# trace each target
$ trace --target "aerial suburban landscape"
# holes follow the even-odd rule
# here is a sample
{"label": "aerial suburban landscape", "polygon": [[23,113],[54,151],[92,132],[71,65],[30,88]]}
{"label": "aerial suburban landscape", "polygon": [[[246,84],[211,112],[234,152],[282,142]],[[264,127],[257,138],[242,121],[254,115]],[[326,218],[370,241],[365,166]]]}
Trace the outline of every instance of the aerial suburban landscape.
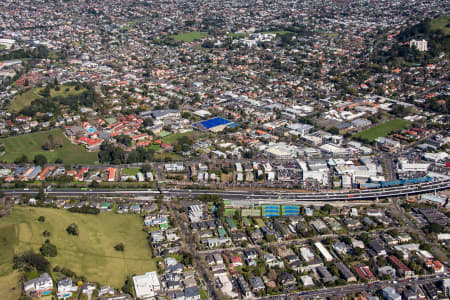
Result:
{"label": "aerial suburban landscape", "polygon": [[4,0],[0,2],[0,300],[19,299],[115,300],[284,299],[395,300],[450,299],[450,0],[280,0],[218,1],[190,0]]}

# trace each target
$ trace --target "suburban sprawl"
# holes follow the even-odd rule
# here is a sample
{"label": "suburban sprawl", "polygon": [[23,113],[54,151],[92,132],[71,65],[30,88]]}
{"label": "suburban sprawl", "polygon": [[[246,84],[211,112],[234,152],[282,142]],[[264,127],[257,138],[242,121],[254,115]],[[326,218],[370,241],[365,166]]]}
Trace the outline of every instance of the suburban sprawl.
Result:
{"label": "suburban sprawl", "polygon": [[393,300],[450,299],[450,0],[245,1],[157,0],[5,0],[0,3],[0,299],[95,300],[304,299]]}

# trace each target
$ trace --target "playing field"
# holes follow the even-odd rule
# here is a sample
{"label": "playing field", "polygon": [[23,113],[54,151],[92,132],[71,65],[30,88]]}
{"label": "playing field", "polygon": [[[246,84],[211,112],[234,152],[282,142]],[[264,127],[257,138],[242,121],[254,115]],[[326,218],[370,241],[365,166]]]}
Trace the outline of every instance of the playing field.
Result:
{"label": "playing field", "polygon": [[20,295],[21,289],[19,285],[19,272],[15,271],[11,271],[8,275],[0,276],[0,281],[1,299],[4,300],[15,300],[19,299]]}
{"label": "playing field", "polygon": [[[155,263],[152,259],[146,239],[147,235],[142,229],[142,221],[140,217],[135,215],[119,215],[111,213],[102,213],[98,215],[76,214],[64,210],[48,208],[17,208],[13,210],[12,216],[0,218],[0,240],[6,238],[0,256],[1,269],[3,277],[9,275],[12,271],[12,257],[15,253],[19,253],[30,250],[38,251],[45,239],[42,235],[43,230],[51,232],[50,241],[57,246],[58,256],[49,259],[53,267],[58,266],[68,268],[80,275],[84,275],[87,279],[118,288],[122,286],[127,275],[134,274],[142,274],[156,269]],[[72,223],[76,223],[79,228],[79,236],[71,236],[64,230]],[[112,248],[121,241],[125,246],[124,253],[116,251]],[[45,216],[45,222],[37,222],[39,216]],[[15,238],[11,237],[12,233],[15,233]]]}
{"label": "playing field", "polygon": [[278,31],[273,31],[261,32],[264,34],[271,34],[284,35],[290,32],[288,31],[280,30]]}
{"label": "playing field", "polygon": [[202,38],[207,36],[209,34],[198,32],[188,32],[184,33],[178,33],[180,34],[169,36],[175,40],[185,42],[191,42],[195,40],[198,40]]}
{"label": "playing field", "polygon": [[[14,111],[16,112],[29,105],[35,100],[43,97],[39,94],[43,88],[32,88],[26,92],[13,98],[10,103],[9,108],[10,111]],[[51,88],[50,93],[51,97],[61,96],[65,97],[79,94],[87,90],[84,88],[75,91],[75,86],[71,86],[61,85],[59,91]]]}
{"label": "playing field", "polygon": [[194,141],[195,140],[201,137],[202,135],[200,132],[196,131],[187,131],[189,132],[171,134],[166,136],[163,138],[162,139],[163,143],[168,143],[172,144],[176,142],[180,139],[185,136],[191,137]]}
{"label": "playing field", "polygon": [[357,138],[361,138],[367,140],[367,142],[371,142],[377,138],[380,137],[384,137],[388,136],[392,131],[407,128],[411,122],[398,118],[387,122],[370,128],[366,130],[353,135],[353,137]]}
{"label": "playing field", "polygon": [[[81,146],[72,144],[64,135],[60,129],[53,129],[55,130],[37,132],[28,134],[10,137],[4,139],[0,139],[0,144],[5,145],[5,154],[0,157],[0,161],[13,162],[17,158],[24,154],[28,157],[29,160],[33,160],[35,155],[42,154],[46,156],[48,161],[52,163],[58,158],[62,159],[63,163],[72,164],[90,164],[98,161],[97,152],[88,152]],[[64,146],[51,151],[45,151],[41,148],[50,134],[55,138],[53,139]]]}
{"label": "playing field", "polygon": [[438,30],[442,30],[445,35],[450,35],[450,16],[441,16],[437,18],[436,18],[431,21],[431,30],[433,31]]}

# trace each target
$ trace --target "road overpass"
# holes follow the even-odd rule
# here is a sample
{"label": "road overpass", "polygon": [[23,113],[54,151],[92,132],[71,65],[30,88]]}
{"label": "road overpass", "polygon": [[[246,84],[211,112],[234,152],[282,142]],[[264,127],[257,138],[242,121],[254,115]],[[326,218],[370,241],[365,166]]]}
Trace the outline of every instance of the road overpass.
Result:
{"label": "road overpass", "polygon": [[[420,194],[429,193],[450,189],[450,180],[445,180],[441,181],[433,181],[424,183],[405,185],[395,187],[374,189],[342,191],[334,191],[311,193],[303,193],[282,191],[262,190],[245,191],[233,190],[207,190],[175,189],[163,189],[159,190],[147,189],[89,189],[85,190],[75,189],[54,189],[46,193],[58,197],[79,197],[83,195],[89,195],[95,197],[154,197],[161,194],[167,197],[193,197],[206,194],[219,195],[225,200],[245,200],[246,202],[269,203],[280,203],[293,204],[303,202],[312,202],[316,201],[325,202],[352,201],[350,202],[368,201],[393,197],[416,195]],[[16,189],[10,190],[3,190],[6,195],[38,194],[38,190]]]}

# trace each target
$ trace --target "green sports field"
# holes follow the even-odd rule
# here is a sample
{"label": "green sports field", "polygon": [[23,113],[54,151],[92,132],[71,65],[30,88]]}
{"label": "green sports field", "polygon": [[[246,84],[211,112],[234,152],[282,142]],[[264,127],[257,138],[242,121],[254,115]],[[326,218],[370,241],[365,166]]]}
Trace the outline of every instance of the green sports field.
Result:
{"label": "green sports field", "polygon": [[193,139],[194,140],[201,138],[204,134],[201,133],[197,131],[187,131],[189,132],[171,134],[166,136],[162,138],[163,143],[168,143],[172,144],[176,142],[183,137],[189,137]]}
{"label": "green sports field", "polygon": [[399,118],[392,120],[376,126],[370,128],[366,130],[353,135],[354,138],[361,138],[369,142],[375,141],[374,140],[379,137],[385,137],[389,135],[393,131],[406,128],[410,125],[410,122]]}
{"label": "green sports field", "polygon": [[448,16],[441,16],[432,20],[431,23],[431,30],[433,31],[438,30],[442,30],[444,34],[444,35],[449,36],[450,34],[450,16],[446,15]]}
{"label": "green sports field", "polygon": [[[32,88],[24,93],[16,96],[11,101],[9,106],[9,110],[17,112],[24,108],[24,107],[28,106],[35,100],[43,97],[39,94],[44,88]],[[75,86],[71,86],[61,85],[59,90],[51,89],[50,92],[50,96],[53,97],[59,96],[64,97],[70,96],[77,95],[87,90],[84,88],[75,91]]]}
{"label": "green sports field", "polygon": [[169,36],[175,40],[185,42],[191,42],[195,40],[198,40],[204,37],[208,36],[208,34],[207,33],[195,32],[188,32],[184,33],[178,33],[180,34]]}
{"label": "green sports field", "polygon": [[[134,274],[140,274],[157,269],[151,255],[146,239],[147,235],[142,229],[142,221],[140,217],[135,215],[119,215],[111,213],[102,213],[98,215],[92,215],[72,213],[61,209],[43,208],[23,208],[15,207],[11,216],[0,218],[0,241],[2,241],[2,250],[0,254],[0,282],[10,277],[12,273],[12,258],[14,254],[21,253],[28,250],[38,251],[45,239],[42,235],[43,230],[51,232],[50,241],[57,246],[58,256],[49,259],[53,267],[57,265],[70,269],[79,275],[83,275],[89,280],[119,288],[123,285],[127,275]],[[76,223],[79,228],[79,236],[71,236],[64,230],[72,223]],[[125,249],[124,253],[116,251],[112,248],[120,242],[124,243]],[[37,222],[39,216],[45,216],[45,222]]]}
{"label": "green sports field", "polygon": [[[43,131],[0,139],[0,144],[5,145],[5,154],[0,157],[0,161],[12,162],[23,154],[27,155],[29,160],[33,160],[34,156],[38,154],[42,154],[46,156],[48,161],[52,163],[58,158],[62,159],[63,163],[72,164],[90,164],[95,163],[98,159],[97,152],[88,152],[81,146],[72,144],[64,135],[60,129],[56,129],[48,131]],[[42,149],[42,146],[48,138],[51,133],[56,141],[60,143],[64,146],[51,151],[46,151]]]}

